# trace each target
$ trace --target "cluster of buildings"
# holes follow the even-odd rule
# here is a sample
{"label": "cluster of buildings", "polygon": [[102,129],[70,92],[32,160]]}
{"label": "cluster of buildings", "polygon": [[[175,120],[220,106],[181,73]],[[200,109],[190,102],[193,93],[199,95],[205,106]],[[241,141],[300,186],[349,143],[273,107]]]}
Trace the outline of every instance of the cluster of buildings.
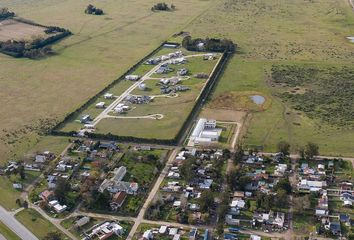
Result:
{"label": "cluster of buildings", "polygon": [[200,239],[204,240],[208,240],[212,239],[212,237],[211,232],[207,229],[201,232],[201,233],[197,230],[199,229],[194,228],[190,230],[186,230],[175,227],[168,226],[164,225],[161,226],[156,228],[151,228],[145,231],[139,239],[140,240],[164,239],[179,240],[184,239],[195,240]]}
{"label": "cluster of buildings", "polygon": [[[186,212],[195,223],[204,223],[203,214],[200,209],[200,205],[195,201],[200,198],[203,191],[210,190],[213,184],[216,184],[214,180],[215,172],[213,165],[213,161],[218,159],[222,156],[222,152],[213,150],[207,151],[198,151],[194,149],[187,151],[182,151],[177,155],[175,160],[169,170],[166,177],[168,182],[162,186],[161,190],[165,204],[169,205],[174,210]],[[190,170],[193,177],[194,178],[186,180],[181,174],[181,166],[185,160],[192,157],[192,158],[196,158],[198,163]]]}
{"label": "cluster of buildings", "polygon": [[218,141],[221,134],[222,130],[221,128],[216,128],[216,120],[211,120],[203,118],[200,118],[196,124],[192,133],[190,136],[188,146],[193,147],[191,146],[199,145],[210,144],[214,143]]}
{"label": "cluster of buildings", "polygon": [[146,104],[152,101],[153,99],[153,97],[152,96],[138,95],[128,95],[125,99],[125,101],[130,103],[133,104]]}
{"label": "cluster of buildings", "polygon": [[66,209],[67,211],[67,206],[63,204],[59,204],[61,203],[56,199],[55,200],[54,192],[49,190],[46,190],[41,193],[40,193],[39,197],[42,201],[46,203],[49,208],[52,209],[57,213],[63,213]]}
{"label": "cluster of buildings", "polygon": [[183,55],[182,51],[175,51],[177,52],[170,53],[166,55],[164,55],[149,59],[145,62],[145,64],[150,65],[156,65],[160,63],[161,62],[176,58],[182,58],[183,56]]}
{"label": "cluster of buildings", "polygon": [[[118,223],[120,222],[111,221],[107,221],[100,224],[98,224],[94,226],[88,231],[84,235],[86,236],[82,239],[85,240],[89,240],[93,239],[104,240],[108,239],[115,235],[116,236],[122,236],[124,233],[124,228]],[[85,221],[87,221],[86,218]]]}
{"label": "cluster of buildings", "polygon": [[113,177],[109,179],[105,179],[101,184],[99,187],[99,191],[102,192],[106,190],[112,195],[111,203],[110,203],[112,210],[116,210],[122,206],[128,194],[129,195],[135,195],[138,191],[139,188],[138,183],[134,182],[129,182],[123,181],[123,179],[126,175],[127,171],[126,167],[122,166],[120,167],[115,169],[113,173]]}
{"label": "cluster of buildings", "polygon": [[128,111],[129,111],[130,108],[131,107],[123,103],[119,103],[119,105],[118,103],[116,107],[115,105],[114,112],[118,113],[122,114],[120,113],[124,113]]}

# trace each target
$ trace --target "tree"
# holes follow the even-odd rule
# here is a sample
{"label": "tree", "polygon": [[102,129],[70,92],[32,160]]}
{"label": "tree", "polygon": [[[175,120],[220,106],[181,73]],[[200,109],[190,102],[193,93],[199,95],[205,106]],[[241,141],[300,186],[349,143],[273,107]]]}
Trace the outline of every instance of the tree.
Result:
{"label": "tree", "polygon": [[311,205],[311,200],[309,195],[306,195],[302,197],[293,198],[293,202],[294,210],[298,213],[302,214],[305,210],[310,209]]}
{"label": "tree", "polygon": [[285,191],[288,195],[289,194],[292,192],[292,187],[288,178],[282,178],[284,179],[280,179],[277,184],[274,188],[275,191],[281,190],[280,189]]}
{"label": "tree", "polygon": [[290,151],[290,144],[288,142],[284,141],[280,141],[277,145],[277,151],[282,153],[286,156],[289,155]]}
{"label": "tree", "polygon": [[287,207],[288,203],[288,197],[287,192],[283,189],[278,189],[276,193],[275,202],[277,207],[284,208],[282,207]]}
{"label": "tree", "polygon": [[195,159],[194,157],[190,157],[186,159],[185,159],[180,169],[181,173],[181,176],[188,182],[194,177],[193,170],[193,168],[195,163]]}
{"label": "tree", "polygon": [[71,187],[68,181],[67,182],[64,178],[60,178],[60,176],[57,181],[56,186],[54,190],[54,193],[56,197],[57,197],[60,202],[65,202],[66,195],[67,195],[70,190],[71,192]]}
{"label": "tree", "polygon": [[223,149],[223,156],[225,159],[229,159],[231,157],[231,153],[229,149]]}
{"label": "tree", "polygon": [[174,8],[176,8],[174,4],[171,4],[171,9],[174,10],[176,9]]}
{"label": "tree", "polygon": [[317,144],[310,142],[305,146],[305,155],[306,159],[311,160],[312,160],[314,156],[319,155],[319,146]]}
{"label": "tree", "polygon": [[18,173],[20,174],[20,178],[23,180],[26,178],[24,166],[22,165],[21,164],[18,168]]}
{"label": "tree", "polygon": [[202,212],[206,212],[209,211],[214,202],[214,198],[213,193],[209,190],[205,190],[207,191],[202,192],[200,197],[199,200],[200,207]]}
{"label": "tree", "polygon": [[50,232],[42,239],[45,240],[61,240],[62,238],[61,234],[58,232]]}
{"label": "tree", "polygon": [[234,157],[234,163],[237,164],[241,162],[244,155],[244,150],[242,146],[243,145],[239,145],[236,147],[236,151]]}

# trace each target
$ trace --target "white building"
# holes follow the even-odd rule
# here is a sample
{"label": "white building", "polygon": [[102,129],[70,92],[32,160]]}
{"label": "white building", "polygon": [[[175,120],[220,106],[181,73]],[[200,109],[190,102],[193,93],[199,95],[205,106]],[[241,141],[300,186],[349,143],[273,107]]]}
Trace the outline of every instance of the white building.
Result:
{"label": "white building", "polygon": [[107,99],[112,99],[113,98],[113,94],[109,93],[105,93],[107,94],[104,94],[104,98]]}
{"label": "white building", "polygon": [[138,75],[126,75],[125,79],[128,80],[135,81],[139,80],[140,76]]}
{"label": "white building", "polygon": [[96,104],[95,107],[98,108],[104,108],[105,106],[105,102],[100,102]]}
{"label": "white building", "polygon": [[216,128],[216,120],[209,120],[204,118],[200,118],[197,123],[190,137],[190,142],[189,140],[188,146],[192,146],[200,144],[209,144],[218,141],[222,131],[222,129]]}

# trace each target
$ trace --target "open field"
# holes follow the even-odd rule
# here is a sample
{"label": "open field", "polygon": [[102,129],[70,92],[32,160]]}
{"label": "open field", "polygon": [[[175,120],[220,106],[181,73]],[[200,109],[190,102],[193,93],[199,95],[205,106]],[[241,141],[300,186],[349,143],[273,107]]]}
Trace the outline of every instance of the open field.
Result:
{"label": "open field", "polygon": [[30,39],[33,37],[43,36],[47,35],[44,32],[45,28],[44,27],[36,26],[20,22],[10,19],[6,20],[0,21],[0,41],[15,40],[19,40]]}
{"label": "open field", "polygon": [[12,230],[7,227],[4,223],[0,222],[0,234],[5,237],[5,239],[18,240],[22,239],[18,237]]}
{"label": "open field", "polygon": [[[247,146],[258,146],[265,151],[274,151],[277,143],[281,140],[288,140],[293,146],[293,150],[311,140],[319,144],[321,154],[327,154],[349,156],[354,156],[354,149],[350,144],[353,140],[354,130],[349,130],[323,123],[316,118],[310,119],[302,113],[295,111],[287,104],[280,101],[272,88],[268,84],[272,64],[294,64],[301,65],[310,63],[316,65],[349,65],[353,63],[354,45],[345,38],[353,35],[354,15],[347,1],[294,1],[288,0],[279,2],[271,1],[238,1],[224,0],[187,26],[185,30],[190,32],[195,37],[209,35],[211,31],[215,37],[225,37],[233,39],[239,46],[239,53],[228,61],[228,66],[219,82],[215,91],[207,106],[215,109],[223,108],[242,111],[250,113],[246,125],[248,129],[244,141]],[[264,108],[258,108],[248,99],[251,94],[258,94],[267,98]]]}
{"label": "open field", "polygon": [[[3,116],[0,120],[1,129],[0,134],[0,159],[6,159],[6,157],[21,156],[17,149],[19,141],[26,142],[25,137],[37,138],[31,133],[39,132],[44,128],[53,126],[56,122],[77,108],[119,76],[144,56],[154,49],[163,41],[179,30],[212,5],[215,1],[183,0],[177,2],[175,12],[151,12],[151,8],[156,2],[152,0],[115,1],[111,0],[101,1],[69,1],[36,0],[22,1],[0,0],[0,5],[8,7],[22,17],[46,25],[60,26],[71,30],[73,35],[55,44],[54,51],[58,54],[49,58],[37,61],[26,59],[14,59],[4,55],[0,55],[0,66],[1,72],[0,81],[1,87],[0,96],[2,108],[0,112]],[[107,13],[102,16],[97,16],[84,14],[84,8],[90,3],[102,9]]]}
{"label": "open field", "polygon": [[[48,233],[53,232],[61,232],[54,225],[47,220],[42,217],[38,212],[32,209],[25,209],[15,215],[16,218],[23,224],[35,235],[40,239],[43,239]],[[69,239],[63,235],[62,234],[62,239]]]}

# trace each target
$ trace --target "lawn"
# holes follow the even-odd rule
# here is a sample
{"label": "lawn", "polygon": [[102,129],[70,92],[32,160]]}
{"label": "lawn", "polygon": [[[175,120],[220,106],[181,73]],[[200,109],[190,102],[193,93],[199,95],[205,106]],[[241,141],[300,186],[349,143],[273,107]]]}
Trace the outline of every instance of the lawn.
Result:
{"label": "lawn", "polygon": [[14,209],[19,208],[18,204],[16,204],[16,199],[22,198],[21,197],[21,191],[13,188],[13,183],[21,183],[24,189],[30,183],[34,181],[40,174],[40,172],[30,171],[26,171],[25,173],[26,177],[23,181],[19,175],[1,176],[0,177],[0,187],[2,196],[0,199],[0,204],[6,208],[10,210]]}
{"label": "lawn", "polygon": [[[42,217],[38,212],[32,209],[25,209],[15,215],[16,218],[23,224],[35,235],[40,239],[43,239],[48,233],[57,231],[60,232],[54,225],[47,220]],[[63,233],[62,238],[64,239],[68,239]]]}
{"label": "lawn", "polygon": [[0,234],[6,238],[4,239],[15,240],[19,240],[22,239],[18,237],[12,230],[7,227],[4,223],[0,222]]}
{"label": "lawn", "polygon": [[[214,1],[182,0],[176,3],[177,10],[172,12],[152,12],[150,7],[157,3],[153,0],[144,1],[140,0],[124,1],[118,2],[113,0],[103,1],[94,0],[89,3],[101,8],[106,13],[102,16],[88,15],[83,12],[88,3],[84,1],[72,1],[66,0],[58,2],[47,0],[30,0],[25,2],[8,0],[1,0],[1,6],[7,7],[21,17],[46,25],[60,26],[69,29],[74,33],[53,46],[56,55],[37,61],[26,59],[17,59],[0,54],[0,62],[1,76],[0,80],[1,88],[0,98],[2,103],[0,125],[0,159],[6,159],[12,153],[8,153],[22,147],[18,142],[31,143],[27,138],[31,138],[44,128],[53,126],[56,122],[61,120],[69,113],[75,110],[90,98],[122,74],[173,34],[182,30],[183,27],[212,5]],[[7,142],[11,138],[11,145]]]}

